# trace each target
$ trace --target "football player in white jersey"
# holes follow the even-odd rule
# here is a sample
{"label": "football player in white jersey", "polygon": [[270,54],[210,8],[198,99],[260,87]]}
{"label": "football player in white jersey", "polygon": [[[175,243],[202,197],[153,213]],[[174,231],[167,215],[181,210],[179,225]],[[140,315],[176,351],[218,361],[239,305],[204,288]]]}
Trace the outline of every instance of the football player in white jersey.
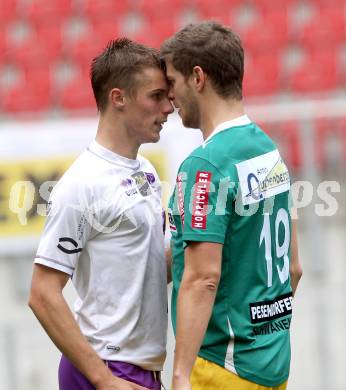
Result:
{"label": "football player in white jersey", "polygon": [[[100,117],[95,140],[78,158],[60,180],[53,190],[46,224],[35,259],[29,305],[52,340],[62,353],[59,371],[59,390],[90,389],[104,390],[161,389],[159,373],[162,369],[165,357],[167,317],[166,263],[165,263],[160,181],[154,168],[148,161],[137,154],[141,143],[158,142],[163,123],[174,109],[168,97],[168,86],[157,51],[123,38],[109,43],[105,50],[93,60],[91,67],[91,82]],[[61,293],[70,277],[78,294],[74,316]]]}

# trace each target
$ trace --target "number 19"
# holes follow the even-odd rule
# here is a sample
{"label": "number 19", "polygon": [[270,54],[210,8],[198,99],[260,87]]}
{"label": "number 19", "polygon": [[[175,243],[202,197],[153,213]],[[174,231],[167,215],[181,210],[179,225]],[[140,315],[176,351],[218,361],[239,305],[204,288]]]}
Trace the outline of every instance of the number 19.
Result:
{"label": "number 19", "polygon": [[[279,265],[276,265],[277,270],[280,280],[282,284],[288,279],[289,273],[289,262],[288,253],[290,241],[289,216],[285,209],[282,208],[278,210],[275,221],[275,238],[276,258],[283,258],[284,262],[282,268],[280,269]],[[267,270],[267,287],[272,287],[273,271],[273,264],[271,251],[272,243],[270,220],[270,216],[267,212],[264,216],[264,220],[260,238],[259,246],[261,246],[264,239],[265,251],[265,255]],[[284,239],[282,245],[280,245],[279,240],[279,232],[280,224],[283,224],[284,228]]]}

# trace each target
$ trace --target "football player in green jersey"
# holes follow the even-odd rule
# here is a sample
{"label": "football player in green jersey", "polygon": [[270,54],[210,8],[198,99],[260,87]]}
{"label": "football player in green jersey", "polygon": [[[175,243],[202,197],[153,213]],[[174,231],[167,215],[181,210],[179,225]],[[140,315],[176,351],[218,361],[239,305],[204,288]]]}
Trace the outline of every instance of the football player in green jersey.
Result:
{"label": "football player in green jersey", "polygon": [[275,144],[244,112],[242,101],[242,86],[244,63],[243,49],[239,37],[229,29],[215,22],[204,22],[187,26],[165,42],[160,51],[166,62],[166,73],[171,86],[170,95],[186,127],[201,129],[205,141],[180,165],[175,190],[170,201],[171,243],[173,266],[172,316],[176,339],[173,379],[173,390],[205,390],[214,389],[235,390],[285,389],[289,373],[290,357],[290,342],[289,333],[292,311],[292,298],[302,273],[298,258],[295,228],[290,215],[290,178],[288,170]]}

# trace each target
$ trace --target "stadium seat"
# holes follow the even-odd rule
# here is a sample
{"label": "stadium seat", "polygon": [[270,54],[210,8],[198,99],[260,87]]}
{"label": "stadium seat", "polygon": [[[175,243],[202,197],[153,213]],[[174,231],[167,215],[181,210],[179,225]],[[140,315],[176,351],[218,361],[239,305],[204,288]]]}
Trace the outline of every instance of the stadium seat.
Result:
{"label": "stadium seat", "polygon": [[135,32],[127,34],[128,37],[133,40],[148,46],[150,47],[159,48],[162,43],[162,39],[160,39],[160,37],[158,33],[154,33],[152,28],[150,27],[152,26],[142,26],[144,27]]}
{"label": "stadium seat", "polygon": [[302,144],[299,135],[298,122],[293,120],[291,121],[282,122],[264,123],[259,123],[260,128],[267,134],[271,137],[278,146],[281,154],[284,160],[287,164],[289,171],[293,171],[295,174],[302,166]]}
{"label": "stadium seat", "polygon": [[43,37],[33,34],[26,39],[15,45],[16,44],[11,45],[8,49],[8,60],[15,62],[18,66],[28,68],[42,63],[43,60],[46,63],[50,63],[56,60],[60,54],[60,49],[59,42],[54,42],[53,40],[49,40],[45,42]]}
{"label": "stadium seat", "polygon": [[339,121],[339,126],[341,135],[342,143],[342,152],[343,160],[346,166],[346,118],[341,118]]}
{"label": "stadium seat", "polygon": [[275,12],[287,12],[289,7],[294,6],[295,0],[282,0],[278,1],[258,0],[250,0],[250,4],[258,9],[263,14]]}
{"label": "stadium seat", "polygon": [[6,40],[5,31],[1,29],[0,32],[0,53],[2,53],[1,57],[0,58],[0,64],[4,59],[4,55],[3,55],[5,51],[6,46],[5,41]]}
{"label": "stadium seat", "polygon": [[41,113],[47,111],[51,105],[51,93],[50,82],[46,75],[42,73],[40,78],[27,76],[23,81],[9,88],[2,100],[2,104],[5,111],[11,114],[24,113]]}
{"label": "stadium seat", "polygon": [[330,91],[338,87],[338,76],[336,58],[336,52],[332,50],[330,51],[316,52],[309,56],[293,73],[290,77],[290,82],[289,82],[291,89],[299,93],[318,92]]}
{"label": "stadium seat", "polygon": [[242,4],[244,2],[241,0],[216,0],[212,1],[208,0],[195,0],[193,3],[194,6],[198,8],[198,9],[201,13],[203,17],[210,18],[214,12],[218,14],[219,12],[227,13],[227,11],[231,11],[235,8]]}
{"label": "stadium seat", "polygon": [[82,13],[94,23],[98,22],[102,22],[106,20],[118,19],[122,17],[131,10],[130,4],[132,3],[128,0],[120,0],[122,1],[114,0],[85,0],[81,3],[82,5]]}
{"label": "stadium seat", "polygon": [[[346,129],[342,127],[342,122],[335,119],[330,120],[326,119],[321,119],[315,122],[315,132],[316,162],[317,166],[321,169],[326,169],[330,160],[334,158],[339,161],[342,156],[345,158],[345,154],[346,133]],[[339,145],[339,151],[340,155],[335,156],[331,156],[328,150],[328,143],[334,139],[335,143]]]}
{"label": "stadium seat", "polygon": [[254,53],[260,53],[265,51],[270,52],[279,50],[288,43],[287,15],[284,13],[277,12],[273,13],[268,13],[263,15],[251,25],[243,32],[242,37],[245,48],[246,47]]}
{"label": "stadium seat", "polygon": [[179,13],[181,13],[184,8],[185,4],[185,0],[176,0],[172,1],[160,0],[153,0],[147,1],[143,0],[138,3],[137,2],[136,11],[140,13],[145,17],[151,21],[154,21],[160,18],[166,18],[170,17],[174,19]]}
{"label": "stadium seat", "polygon": [[58,103],[60,107],[66,110],[75,110],[96,109],[96,107],[90,82],[90,80],[86,72],[82,71],[79,75],[64,86],[60,93],[60,95],[58,98]]}
{"label": "stadium seat", "polygon": [[64,48],[65,57],[76,62],[77,65],[82,67],[89,66],[93,58],[104,48],[108,41],[103,39],[98,36],[98,35],[91,31],[89,31],[82,35],[78,37],[72,42],[67,42]]}
{"label": "stadium seat", "polygon": [[302,143],[299,134],[298,125],[296,121],[288,121],[290,122],[285,122],[280,125],[281,137],[282,141],[280,145],[283,151],[283,156],[288,165],[288,168],[294,170],[295,172],[299,170],[302,166]]}
{"label": "stadium seat", "polygon": [[[165,17],[167,18],[162,18],[154,20],[149,24],[148,28],[150,28],[152,32],[151,33],[152,35],[154,30],[155,31],[155,35],[157,35],[157,41],[158,41],[155,47],[160,47],[160,46],[164,40],[168,38],[173,34],[176,32],[178,26],[178,22],[172,18]],[[149,34],[149,31],[146,33]]]}
{"label": "stadium seat", "polygon": [[17,16],[17,14],[18,0],[0,0],[0,25],[3,26],[13,21]]}
{"label": "stadium seat", "polygon": [[72,0],[32,0],[27,2],[26,6],[23,11],[23,15],[34,24],[45,25],[52,25],[52,21],[56,23],[68,17],[72,12]]}
{"label": "stadium seat", "polygon": [[196,0],[192,3],[200,15],[201,19],[205,19],[214,20],[221,22],[227,25],[231,25],[231,22],[238,7],[242,4],[242,0],[218,0],[214,1],[204,0]]}
{"label": "stadium seat", "polygon": [[63,38],[62,40],[62,25],[58,22],[51,25],[37,25],[34,33],[36,36],[37,42],[41,44],[48,53],[48,58],[54,60],[54,61],[61,55]]}
{"label": "stadium seat", "polygon": [[343,11],[345,11],[346,5],[345,1],[343,0],[314,0],[315,5],[323,12],[325,10],[327,10],[331,8],[338,8],[342,14]]}
{"label": "stadium seat", "polygon": [[280,66],[278,53],[270,53],[272,54],[257,55],[252,57],[248,55],[245,61],[244,88],[244,93],[245,97],[250,96],[269,95],[277,93],[280,91]]}
{"label": "stadium seat", "polygon": [[119,23],[115,20],[106,20],[103,22],[98,22],[93,24],[93,32],[103,44],[103,46],[106,46],[107,42],[111,40],[115,39],[122,35]]}
{"label": "stadium seat", "polygon": [[306,25],[304,27],[298,38],[300,44],[311,50],[317,49],[319,50],[325,48],[337,47],[346,40],[345,16],[338,7],[330,8],[323,10]]}

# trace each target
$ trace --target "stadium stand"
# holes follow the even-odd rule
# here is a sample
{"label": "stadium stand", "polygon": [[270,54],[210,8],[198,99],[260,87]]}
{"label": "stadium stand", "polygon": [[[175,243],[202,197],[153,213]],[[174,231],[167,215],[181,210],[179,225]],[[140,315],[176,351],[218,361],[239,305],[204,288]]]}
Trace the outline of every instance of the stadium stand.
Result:
{"label": "stadium stand", "polygon": [[[186,21],[193,10],[195,19],[215,18],[233,26],[240,34],[250,58],[247,65],[246,84],[247,94],[251,96],[274,95],[282,93],[301,94],[309,93],[330,92],[344,86],[346,77],[344,67],[338,68],[339,53],[345,49],[345,2],[341,0],[328,1],[324,0],[305,2],[290,0],[275,2],[264,0],[212,0],[177,0],[173,1],[155,0],[148,1],[140,0],[115,1],[111,0],[50,0],[0,0],[0,20],[3,26],[0,35],[1,64],[14,65],[25,72],[38,64],[44,63],[47,68],[54,68],[54,64],[66,59],[73,61],[79,67],[87,67],[92,58],[109,39],[122,35],[126,35],[156,47]],[[293,43],[303,51],[302,61],[287,75],[285,66],[280,59]],[[58,99],[53,99],[47,108],[56,109],[55,105]],[[83,85],[79,84],[79,88],[89,88],[89,84]],[[77,74],[76,86],[81,81]],[[8,111],[2,105],[3,115]],[[52,97],[56,93],[53,88]]]}
{"label": "stadium stand", "polygon": [[[95,106],[88,77],[90,61],[110,39],[125,35],[151,46],[158,47],[162,41],[188,22],[206,19],[215,19],[231,26],[242,38],[246,52],[244,95],[255,102],[270,98],[292,101],[298,96],[318,98],[322,96],[334,97],[346,91],[346,4],[344,0],[283,0],[279,2],[264,0],[149,0],[97,0],[0,0],[0,72],[0,117],[9,120],[24,116],[75,115],[81,110],[95,113]],[[290,150],[289,157],[295,167],[300,165],[300,153],[297,147],[295,124],[285,124]],[[345,123],[337,125],[346,145]],[[320,130],[318,138],[325,139],[325,131]],[[323,153],[319,152],[319,160],[323,166]]]}

